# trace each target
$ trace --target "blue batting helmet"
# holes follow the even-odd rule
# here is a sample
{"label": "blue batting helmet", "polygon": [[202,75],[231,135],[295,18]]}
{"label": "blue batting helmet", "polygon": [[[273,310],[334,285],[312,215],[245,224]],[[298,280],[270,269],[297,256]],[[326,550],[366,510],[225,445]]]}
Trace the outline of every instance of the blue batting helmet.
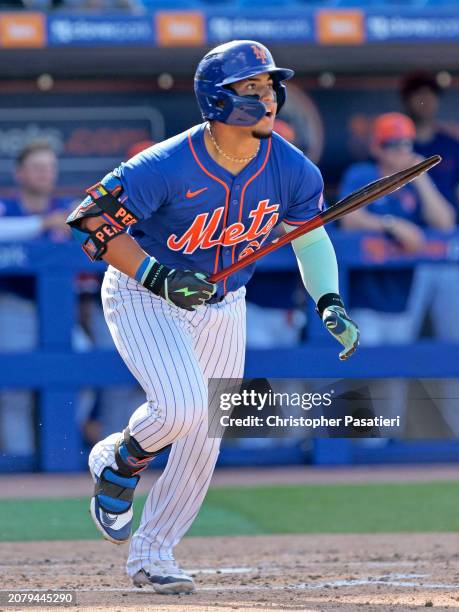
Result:
{"label": "blue batting helmet", "polygon": [[266,110],[264,104],[259,101],[259,96],[239,96],[229,87],[236,82],[263,73],[269,73],[272,77],[277,98],[277,112],[279,112],[286,99],[286,86],[281,82],[293,77],[294,71],[277,67],[269,50],[259,42],[248,40],[235,40],[221,45],[208,52],[200,62],[197,68],[194,81],[195,94],[204,119],[211,120],[216,120],[229,125],[250,126],[256,124],[265,114]]}

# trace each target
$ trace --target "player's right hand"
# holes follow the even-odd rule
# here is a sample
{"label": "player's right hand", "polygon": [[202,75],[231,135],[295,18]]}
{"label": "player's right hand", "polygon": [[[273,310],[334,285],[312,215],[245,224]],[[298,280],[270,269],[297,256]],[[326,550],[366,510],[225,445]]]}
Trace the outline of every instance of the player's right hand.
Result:
{"label": "player's right hand", "polygon": [[343,307],[335,305],[331,305],[324,310],[322,317],[323,322],[326,328],[335,339],[342,344],[344,348],[339,354],[339,360],[347,360],[355,351],[359,345],[360,332],[358,327],[354,321],[350,318]]}
{"label": "player's right hand", "polygon": [[191,311],[204,304],[215,293],[217,286],[207,281],[207,276],[201,272],[185,271],[171,269],[164,282],[158,294],[170,303],[184,309]]}

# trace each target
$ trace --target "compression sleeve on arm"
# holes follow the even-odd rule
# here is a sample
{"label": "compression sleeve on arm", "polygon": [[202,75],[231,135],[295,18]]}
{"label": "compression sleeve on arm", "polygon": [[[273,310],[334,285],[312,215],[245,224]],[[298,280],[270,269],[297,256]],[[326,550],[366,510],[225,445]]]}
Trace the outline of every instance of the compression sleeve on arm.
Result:
{"label": "compression sleeve on arm", "polygon": [[4,217],[0,219],[0,241],[10,241],[32,240],[41,234],[43,230],[43,222],[41,217],[37,215],[24,217]]}
{"label": "compression sleeve on arm", "polygon": [[[331,293],[339,294],[338,267],[334,247],[324,227],[320,227],[292,241],[292,245],[297,259],[302,279],[306,289],[316,303],[323,295]],[[291,231],[295,228],[284,223],[283,225],[287,232]]]}

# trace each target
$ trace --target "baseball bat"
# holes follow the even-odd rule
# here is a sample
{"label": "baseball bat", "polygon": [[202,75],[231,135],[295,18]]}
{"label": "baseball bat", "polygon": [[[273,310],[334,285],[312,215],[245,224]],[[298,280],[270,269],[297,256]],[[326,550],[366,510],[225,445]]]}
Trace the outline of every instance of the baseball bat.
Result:
{"label": "baseball bat", "polygon": [[214,284],[223,280],[232,274],[253,263],[267,254],[291,242],[297,238],[313,230],[369,204],[385,195],[390,194],[430,169],[441,161],[441,156],[434,155],[404,170],[369,183],[315,216],[298,227],[259,249],[213,275],[208,280]]}

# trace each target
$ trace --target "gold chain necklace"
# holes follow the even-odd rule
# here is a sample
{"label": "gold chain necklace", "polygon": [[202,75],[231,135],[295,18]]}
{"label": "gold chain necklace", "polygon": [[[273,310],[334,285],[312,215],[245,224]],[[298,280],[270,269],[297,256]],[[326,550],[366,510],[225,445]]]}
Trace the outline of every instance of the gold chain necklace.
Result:
{"label": "gold chain necklace", "polygon": [[260,145],[259,141],[258,146],[256,152],[252,155],[248,157],[240,158],[236,158],[227,154],[220,148],[215,139],[211,131],[210,125],[211,124],[207,123],[207,128],[212,142],[216,149],[218,153],[228,160],[235,163],[246,163],[250,161],[256,157],[259,151]]}

